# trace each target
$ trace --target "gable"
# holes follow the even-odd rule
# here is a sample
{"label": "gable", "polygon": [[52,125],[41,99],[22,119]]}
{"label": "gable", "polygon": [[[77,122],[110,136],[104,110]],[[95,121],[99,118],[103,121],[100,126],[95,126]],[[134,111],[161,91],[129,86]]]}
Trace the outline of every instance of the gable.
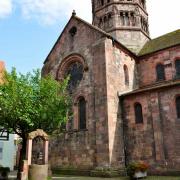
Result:
{"label": "gable", "polygon": [[[59,53],[66,51],[73,51],[78,48],[83,48],[98,42],[98,40],[104,37],[111,39],[113,44],[115,43],[119,46],[125,51],[132,55],[133,57],[137,56],[135,54],[117,40],[108,33],[107,33],[101,29],[85,21],[73,14],[56,42],[46,59],[44,63],[46,63],[55,50],[56,51]],[[72,38],[71,33],[71,31],[74,26],[77,29],[75,34]]]}
{"label": "gable", "polygon": [[[44,63],[46,63],[48,60],[53,59],[61,54],[61,55],[67,52],[76,52],[95,43],[100,39],[105,36],[102,32],[97,30],[91,25],[81,20],[75,16],[74,17],[73,15],[67,24],[56,42],[46,59]],[[73,32],[73,28],[76,28],[75,32]]]}

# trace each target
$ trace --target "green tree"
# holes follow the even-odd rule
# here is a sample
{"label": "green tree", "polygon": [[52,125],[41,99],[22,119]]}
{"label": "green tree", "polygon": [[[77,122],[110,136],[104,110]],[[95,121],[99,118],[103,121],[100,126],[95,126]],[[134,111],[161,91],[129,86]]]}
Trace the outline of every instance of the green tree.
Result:
{"label": "green tree", "polygon": [[22,149],[21,151],[19,172],[21,171],[22,165],[22,160],[25,159],[26,148],[27,138],[29,133],[37,129],[42,129],[46,132],[50,134],[56,131],[62,130],[66,122],[68,113],[71,105],[71,101],[69,96],[66,90],[68,83],[68,78],[61,82],[58,82],[50,76],[45,77],[41,79],[40,71],[38,70],[32,73],[28,73],[25,75],[21,74],[17,74],[16,70],[12,69],[11,73],[5,72],[3,82],[0,86],[0,126],[5,128],[10,132],[14,132],[22,138]]}

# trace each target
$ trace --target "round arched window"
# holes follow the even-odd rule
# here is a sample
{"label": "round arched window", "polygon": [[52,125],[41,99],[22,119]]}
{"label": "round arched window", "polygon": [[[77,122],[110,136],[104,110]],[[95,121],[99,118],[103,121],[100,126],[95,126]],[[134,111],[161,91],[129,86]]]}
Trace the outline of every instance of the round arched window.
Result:
{"label": "round arched window", "polygon": [[83,70],[84,72],[83,65],[79,62],[72,62],[74,63],[70,64],[66,70],[66,73],[65,73],[67,77],[69,74],[70,78],[68,86],[68,89],[71,93],[73,90],[73,88],[74,90],[82,79],[83,77]]}

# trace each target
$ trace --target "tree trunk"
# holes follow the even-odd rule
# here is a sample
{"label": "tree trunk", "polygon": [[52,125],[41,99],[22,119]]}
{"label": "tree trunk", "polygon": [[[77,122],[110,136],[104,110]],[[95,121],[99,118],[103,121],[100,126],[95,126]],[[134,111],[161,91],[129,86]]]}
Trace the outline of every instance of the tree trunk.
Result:
{"label": "tree trunk", "polygon": [[24,138],[22,138],[22,147],[20,151],[19,163],[17,176],[17,180],[20,180],[21,178],[21,173],[23,170],[23,160],[26,160],[26,148],[27,140],[24,136]]}

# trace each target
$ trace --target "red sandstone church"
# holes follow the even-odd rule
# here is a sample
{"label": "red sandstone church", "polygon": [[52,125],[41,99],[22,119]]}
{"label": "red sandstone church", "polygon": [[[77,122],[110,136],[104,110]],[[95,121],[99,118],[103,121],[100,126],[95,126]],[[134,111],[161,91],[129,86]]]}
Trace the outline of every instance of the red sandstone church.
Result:
{"label": "red sandstone church", "polygon": [[50,161],[53,168],[77,169],[89,172],[95,169],[105,169],[122,170],[129,163],[133,161],[143,161],[149,163],[151,172],[156,173],[169,173],[180,171],[180,29],[155,39],[151,39],[149,35],[148,17],[145,0],[92,0],[93,20],[92,25],[76,16],[75,11],[46,59],[42,71],[43,75],[51,73],[59,82],[70,73],[71,77],[68,88],[72,96],[73,100],[73,118],[68,121],[66,133],[60,135],[55,140],[51,142],[50,155]]}

